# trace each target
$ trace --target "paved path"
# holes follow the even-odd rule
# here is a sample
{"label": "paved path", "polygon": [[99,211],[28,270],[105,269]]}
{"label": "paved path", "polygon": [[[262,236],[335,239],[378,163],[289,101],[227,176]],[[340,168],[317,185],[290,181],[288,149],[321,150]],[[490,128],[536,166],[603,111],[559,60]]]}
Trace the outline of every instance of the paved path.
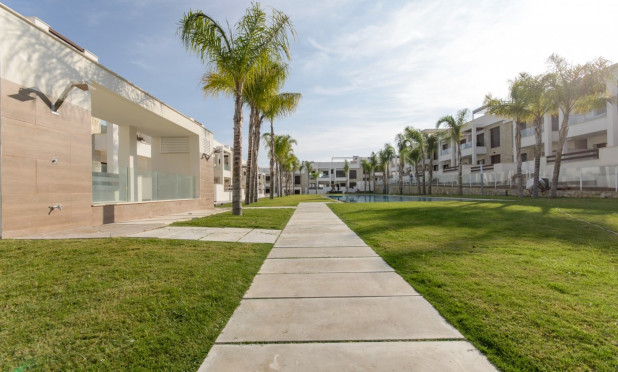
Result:
{"label": "paved path", "polygon": [[494,367],[454,328],[444,320],[430,304],[411,287],[323,203],[301,203],[281,235],[243,299],[198,371],[337,371],[495,371]]}

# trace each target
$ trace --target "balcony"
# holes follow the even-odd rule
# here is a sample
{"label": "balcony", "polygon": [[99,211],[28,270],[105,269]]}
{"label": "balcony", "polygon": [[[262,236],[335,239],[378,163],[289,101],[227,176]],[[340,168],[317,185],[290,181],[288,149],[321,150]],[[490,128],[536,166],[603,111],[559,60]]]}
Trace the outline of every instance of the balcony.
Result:
{"label": "balcony", "polygon": [[569,126],[577,125],[583,123],[603,118],[607,116],[607,111],[605,106],[603,108],[580,114],[571,115],[569,119]]}
{"label": "balcony", "polygon": [[[599,149],[585,149],[587,150],[582,150],[563,153],[562,156],[561,161],[586,160],[593,159],[599,159]],[[553,163],[556,159],[556,155],[550,155],[546,157],[548,163]]]}
{"label": "balcony", "polygon": [[449,148],[445,148],[447,149],[442,149],[440,152],[440,154],[441,156],[448,155],[451,153],[451,149]]}

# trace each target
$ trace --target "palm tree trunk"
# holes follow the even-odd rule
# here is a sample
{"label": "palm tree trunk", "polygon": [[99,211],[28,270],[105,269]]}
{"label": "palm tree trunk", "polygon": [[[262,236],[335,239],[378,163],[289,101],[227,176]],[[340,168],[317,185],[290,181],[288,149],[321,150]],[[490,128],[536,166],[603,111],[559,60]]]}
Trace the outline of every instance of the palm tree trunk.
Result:
{"label": "palm tree trunk", "polygon": [[516,165],[517,188],[517,194],[519,198],[523,198],[523,177],[522,170],[521,147],[521,135],[520,124],[517,120],[515,124],[516,129],[515,136],[515,153],[517,167]]}
{"label": "palm tree trunk", "polygon": [[420,175],[418,163],[416,161],[415,166],[415,172],[418,194],[421,195],[422,193],[420,178]]}
{"label": "palm tree trunk", "polygon": [[550,198],[557,198],[557,188],[558,182],[561,163],[561,159],[563,154],[563,148],[568,134],[568,130],[569,112],[565,112],[564,115],[561,127],[559,133],[559,145],[557,149],[556,154],[553,173],[552,177],[552,181],[550,194]]}
{"label": "palm tree trunk", "polygon": [[433,155],[430,155],[430,162],[429,167],[430,165],[429,171],[429,175],[430,179],[428,185],[428,194],[431,195],[432,195],[432,190],[433,172]]}
{"label": "palm tree trunk", "polygon": [[462,174],[461,153],[460,143],[456,143],[457,149],[458,169],[458,191],[459,195],[463,195]]}
{"label": "palm tree trunk", "polygon": [[399,170],[399,194],[402,195],[403,193],[403,159],[400,153]]}
{"label": "palm tree trunk", "polygon": [[540,163],[542,148],[542,119],[537,118],[535,122],[535,153],[533,183],[532,198],[538,198],[539,194],[539,187],[540,167]]}
{"label": "palm tree trunk", "polygon": [[252,155],[254,136],[256,109],[252,104],[250,107],[250,114],[248,136],[247,166],[247,170],[245,180],[245,205],[249,205],[251,202],[251,195],[252,179],[251,181],[252,173]]}
{"label": "palm tree trunk", "polygon": [[274,130],[273,123],[271,120],[270,125],[270,150],[271,154],[270,159],[270,191],[269,195],[270,199],[274,199],[274,189],[275,185],[274,170],[274,164],[275,160],[274,151]]}
{"label": "palm tree trunk", "polygon": [[234,143],[233,160],[233,170],[232,181],[233,185],[232,206],[232,214],[238,216],[242,215],[242,197],[241,193],[242,171],[242,131],[243,113],[242,109],[244,104],[242,96],[242,84],[236,87],[235,98],[234,127],[233,141]]}
{"label": "palm tree trunk", "polygon": [[259,140],[261,136],[261,126],[263,122],[263,117],[258,119],[255,131],[253,154],[253,182],[252,193],[253,191],[252,198],[251,202],[257,202],[258,198],[258,160],[260,144]]}

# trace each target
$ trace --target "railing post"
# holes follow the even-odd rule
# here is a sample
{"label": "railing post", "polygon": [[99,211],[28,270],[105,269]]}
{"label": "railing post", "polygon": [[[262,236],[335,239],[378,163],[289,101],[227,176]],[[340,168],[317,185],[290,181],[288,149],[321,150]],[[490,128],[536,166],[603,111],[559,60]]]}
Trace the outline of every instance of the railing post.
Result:
{"label": "railing post", "polygon": [[584,190],[583,189],[583,181],[582,172],[582,168],[579,168],[579,175],[580,191]]}

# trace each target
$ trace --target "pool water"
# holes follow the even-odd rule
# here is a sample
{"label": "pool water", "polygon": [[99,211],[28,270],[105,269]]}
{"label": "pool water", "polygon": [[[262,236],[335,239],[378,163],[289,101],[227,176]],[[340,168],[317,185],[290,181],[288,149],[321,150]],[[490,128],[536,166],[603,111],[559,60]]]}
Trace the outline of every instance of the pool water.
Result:
{"label": "pool water", "polygon": [[496,201],[496,199],[482,199],[462,198],[440,197],[416,196],[389,195],[373,194],[344,194],[342,195],[328,195],[328,197],[334,200],[345,202],[365,203],[370,202],[397,202],[420,201]]}

